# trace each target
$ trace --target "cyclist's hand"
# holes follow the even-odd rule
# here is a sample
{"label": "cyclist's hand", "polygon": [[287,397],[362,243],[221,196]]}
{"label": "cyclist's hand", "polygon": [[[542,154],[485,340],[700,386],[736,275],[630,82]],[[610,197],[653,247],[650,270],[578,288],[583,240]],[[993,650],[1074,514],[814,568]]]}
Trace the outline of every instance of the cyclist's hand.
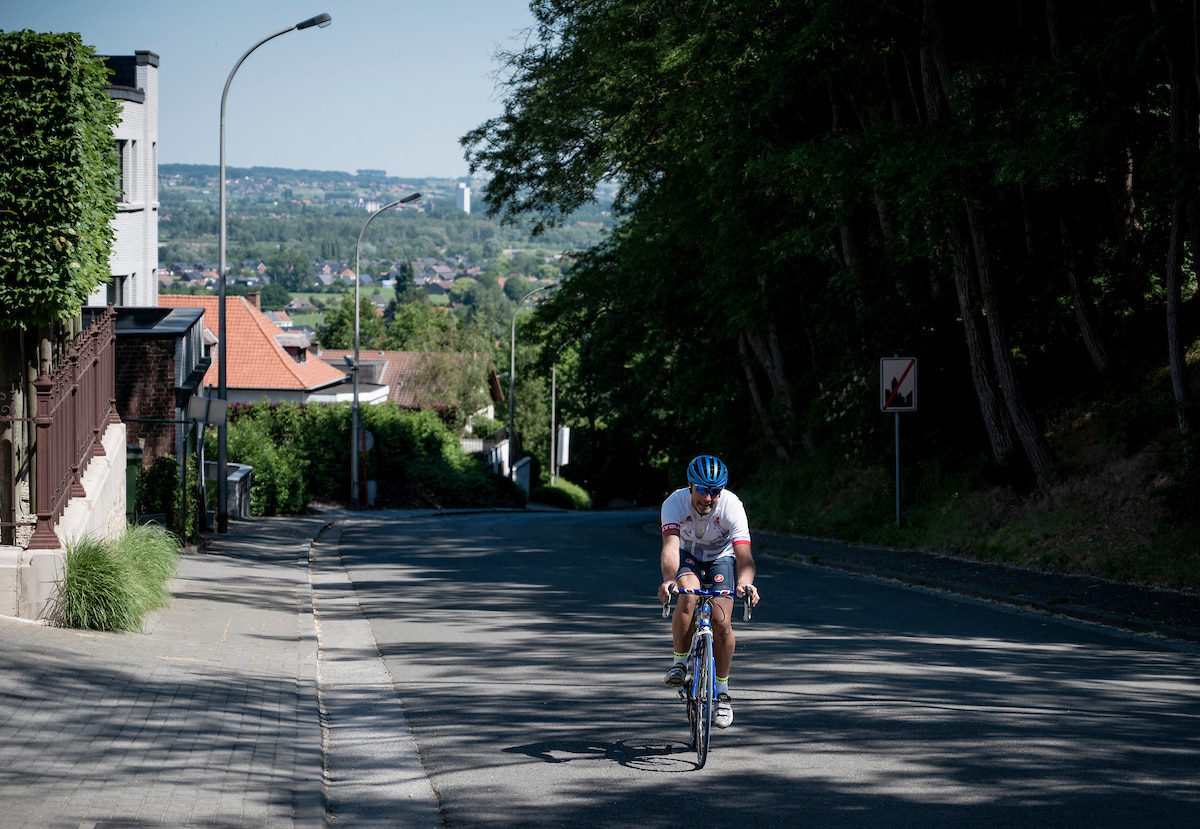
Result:
{"label": "cyclist's hand", "polygon": [[738,594],[747,598],[752,608],[758,604],[760,597],[757,588],[752,584],[747,584],[743,585],[739,585],[737,589]]}
{"label": "cyclist's hand", "polygon": [[677,592],[677,584],[673,581],[665,581],[660,586],[658,590],[658,598],[661,604],[667,604],[670,599],[672,593]]}

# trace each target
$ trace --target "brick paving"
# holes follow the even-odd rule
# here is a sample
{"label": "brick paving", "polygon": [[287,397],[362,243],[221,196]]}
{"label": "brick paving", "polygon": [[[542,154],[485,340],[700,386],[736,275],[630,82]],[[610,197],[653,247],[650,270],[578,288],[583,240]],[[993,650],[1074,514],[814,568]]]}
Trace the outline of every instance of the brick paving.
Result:
{"label": "brick paving", "polygon": [[317,644],[308,571],[310,543],[330,520],[322,516],[232,522],[228,536],[215,536],[207,552],[185,555],[174,583],[172,606],[147,620],[144,634],[115,634],[67,630],[0,618],[0,827],[137,827],[158,826],[261,827],[320,827],[325,825],[320,724],[317,699]]}

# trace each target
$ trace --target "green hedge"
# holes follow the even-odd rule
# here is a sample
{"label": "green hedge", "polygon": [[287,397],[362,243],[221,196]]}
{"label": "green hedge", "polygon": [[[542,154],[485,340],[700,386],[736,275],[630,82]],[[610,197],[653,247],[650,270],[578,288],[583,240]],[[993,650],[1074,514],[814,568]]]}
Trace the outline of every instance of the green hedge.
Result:
{"label": "green hedge", "polygon": [[81,41],[79,34],[48,34],[20,31],[0,33],[0,146],[4,146],[4,162],[0,166],[0,308],[0,328],[27,328],[75,317],[91,292],[110,279],[109,263],[119,170],[112,129],[120,121],[120,106],[107,95],[108,70]]}
{"label": "green hedge", "polygon": [[[229,411],[228,440],[229,461],[254,466],[250,505],[254,514],[300,513],[314,497],[339,502],[350,502],[350,449],[351,409],[346,405],[269,404],[234,405]],[[363,480],[377,480],[377,507],[438,507],[523,506],[525,496],[513,483],[491,473],[479,460],[463,451],[456,435],[431,411],[412,412],[388,403],[360,408],[362,427],[373,434],[374,446],[366,455],[360,472]],[[215,434],[210,434],[207,453],[215,458]]]}

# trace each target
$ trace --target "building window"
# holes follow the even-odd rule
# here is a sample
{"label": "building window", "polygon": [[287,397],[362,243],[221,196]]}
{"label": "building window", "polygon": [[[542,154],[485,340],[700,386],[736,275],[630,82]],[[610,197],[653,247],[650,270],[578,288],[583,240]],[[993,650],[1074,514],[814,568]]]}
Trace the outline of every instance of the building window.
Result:
{"label": "building window", "polygon": [[130,201],[128,190],[129,186],[127,180],[127,161],[126,157],[127,145],[131,142],[123,139],[117,139],[115,143],[117,151],[119,169],[117,185],[117,202],[122,203]]}
{"label": "building window", "polygon": [[125,306],[128,275],[117,275],[113,274],[111,282],[107,285],[107,304],[111,306]]}

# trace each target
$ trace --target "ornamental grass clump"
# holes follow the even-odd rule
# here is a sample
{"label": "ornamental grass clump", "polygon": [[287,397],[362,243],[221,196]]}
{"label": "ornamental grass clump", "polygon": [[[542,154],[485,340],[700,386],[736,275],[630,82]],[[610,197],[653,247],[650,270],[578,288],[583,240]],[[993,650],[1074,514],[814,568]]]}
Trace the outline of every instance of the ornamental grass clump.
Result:
{"label": "ornamental grass clump", "polygon": [[169,604],[170,596],[166,584],[176,570],[180,549],[176,538],[161,528],[146,525],[131,527],[115,542],[103,542],[91,537],[83,538],[68,547],[64,574],[59,586],[57,609],[62,623],[69,627],[105,631],[140,631],[146,614]]}

